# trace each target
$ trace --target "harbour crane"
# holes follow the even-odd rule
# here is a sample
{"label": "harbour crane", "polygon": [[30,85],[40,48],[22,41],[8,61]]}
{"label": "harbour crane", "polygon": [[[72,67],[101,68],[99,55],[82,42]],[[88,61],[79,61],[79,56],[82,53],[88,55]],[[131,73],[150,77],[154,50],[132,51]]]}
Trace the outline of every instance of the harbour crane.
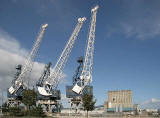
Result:
{"label": "harbour crane", "polygon": [[11,98],[17,99],[17,98],[21,96],[23,90],[27,88],[27,85],[26,80],[28,79],[29,75],[32,70],[34,61],[36,56],[42,40],[44,34],[48,25],[49,24],[45,24],[41,26],[40,31],[36,40],[29,55],[25,61],[24,67],[23,65],[21,69],[21,66],[18,67],[20,68],[16,68],[20,70],[19,71],[16,77],[15,78],[12,82],[12,84],[8,90],[8,97]]}
{"label": "harbour crane", "polygon": [[43,82],[43,86],[37,86],[38,90],[39,93],[44,96],[52,96],[53,92],[53,91],[57,89],[59,83],[62,76],[62,73],[68,58],[70,53],[72,49],[76,39],[77,39],[78,34],[83,24],[83,23],[86,19],[84,16],[83,18],[79,18],[78,21],[78,22],[72,34],[67,43],[58,60],[50,74],[50,76]]}
{"label": "harbour crane", "polygon": [[69,98],[70,98],[70,113],[71,113],[73,108],[75,108],[75,112],[78,113],[78,110],[80,106],[81,103],[82,105],[82,96],[85,94],[93,95],[93,86],[90,85],[92,81],[92,73],[93,59],[94,49],[95,33],[96,21],[96,17],[97,11],[99,7],[97,6],[95,6],[91,11],[92,14],[90,24],[89,30],[89,34],[87,46],[86,48],[84,57],[79,57],[77,61],[79,64],[73,77],[73,82],[71,86],[66,86],[66,97]]}
{"label": "harbour crane", "polygon": [[95,36],[96,20],[97,11],[99,7],[98,5],[96,6],[92,9],[91,10],[92,15],[89,29],[89,33],[88,42],[84,58],[83,68],[82,71],[79,81],[77,81],[72,90],[76,93],[78,94],[82,94],[82,92],[86,86],[92,82],[92,72],[93,60],[94,48]]}
{"label": "harbour crane", "polygon": [[[51,106],[53,105],[57,107],[58,105],[57,100],[59,100],[61,99],[60,90],[57,90],[57,88],[61,79],[62,79],[63,74],[63,70],[66,64],[68,58],[75,42],[79,33],[80,30],[83,24],[86,19],[85,17],[81,18],[78,18],[78,22],[75,28],[68,41],[59,58],[55,65],[49,74],[49,76],[45,77],[42,78],[44,79],[39,79],[38,82],[39,84],[35,85],[37,86],[38,98],[38,104],[41,104],[46,106],[49,112],[50,111],[51,113]],[[43,73],[45,73],[44,71]]]}

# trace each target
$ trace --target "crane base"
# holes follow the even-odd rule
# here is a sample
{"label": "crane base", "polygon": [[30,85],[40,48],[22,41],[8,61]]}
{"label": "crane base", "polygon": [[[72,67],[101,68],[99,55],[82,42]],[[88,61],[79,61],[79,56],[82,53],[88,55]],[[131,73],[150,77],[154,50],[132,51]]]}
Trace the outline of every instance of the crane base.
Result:
{"label": "crane base", "polygon": [[7,105],[7,106],[12,107],[18,107],[21,103],[21,101],[14,98],[8,98]]}
{"label": "crane base", "polygon": [[81,97],[76,97],[78,98],[74,98],[70,99],[70,109],[69,116],[75,115],[76,113],[76,115],[80,114],[80,111],[82,108],[81,109],[82,105],[82,101]]}
{"label": "crane base", "polygon": [[61,111],[61,106],[57,100],[38,100],[37,103],[41,105],[43,106],[41,107],[43,107],[45,112],[48,113],[60,113]]}

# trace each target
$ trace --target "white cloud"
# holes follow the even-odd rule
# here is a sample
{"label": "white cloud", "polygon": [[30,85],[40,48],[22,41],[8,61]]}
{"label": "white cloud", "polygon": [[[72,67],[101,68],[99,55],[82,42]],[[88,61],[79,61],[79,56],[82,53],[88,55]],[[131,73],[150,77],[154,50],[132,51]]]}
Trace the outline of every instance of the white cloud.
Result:
{"label": "white cloud", "polygon": [[10,84],[13,79],[15,73],[16,73],[15,69],[16,65],[21,64],[23,64],[25,57],[23,56],[26,56],[28,54],[26,50],[22,48],[21,47],[18,41],[17,41],[6,32],[1,29],[0,30],[0,89],[4,90],[3,91],[7,89],[7,86],[8,88]]}
{"label": "white cloud", "polygon": [[123,22],[119,24],[118,24],[115,26],[111,26],[108,28],[109,30],[107,33],[107,37],[113,36],[113,35],[117,34],[121,34],[125,36],[127,38],[132,38],[144,40],[145,39],[151,39],[155,37],[160,36],[160,19],[159,17],[159,21],[149,20],[148,20],[146,24],[142,23],[138,23],[132,22],[131,23]]}
{"label": "white cloud", "polygon": [[151,100],[147,100],[141,103],[142,105],[150,103],[155,103],[160,102],[160,99],[152,98]]}
{"label": "white cloud", "polygon": [[152,98],[151,100],[147,100],[141,103],[140,106],[141,108],[148,109],[159,109],[160,107],[160,99]]}
{"label": "white cloud", "polygon": [[[124,5],[126,7],[124,7],[122,14],[114,14],[117,15],[117,19],[112,19],[112,23],[108,24],[107,25],[107,36],[111,36],[117,34],[123,35],[127,38],[142,39],[142,40],[147,39],[152,39],[158,36],[160,36],[160,15],[158,11],[160,10],[159,6],[160,2],[159,1],[149,2],[150,1],[146,2],[145,0],[138,1],[140,0],[131,1],[127,1],[127,0],[123,3]],[[126,10],[127,8],[127,12]]]}
{"label": "white cloud", "polygon": [[28,54],[27,50],[21,47],[19,42],[14,38],[12,37],[6,32],[1,29],[0,30],[0,49],[5,50],[9,52],[14,53],[18,55],[25,56]]}
{"label": "white cloud", "polygon": [[141,23],[143,24],[136,23],[134,24],[130,23],[126,24],[128,23],[122,23],[120,26],[122,30],[122,33],[128,38],[132,37],[133,36],[138,39],[149,39],[153,38],[157,36],[160,36],[160,22],[157,22],[153,20],[149,20],[145,22],[147,22],[147,24]]}

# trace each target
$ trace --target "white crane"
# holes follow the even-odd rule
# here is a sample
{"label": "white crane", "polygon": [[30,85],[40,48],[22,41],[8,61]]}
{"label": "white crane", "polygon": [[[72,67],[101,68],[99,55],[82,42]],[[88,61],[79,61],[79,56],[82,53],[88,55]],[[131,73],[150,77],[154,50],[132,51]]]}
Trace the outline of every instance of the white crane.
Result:
{"label": "white crane", "polygon": [[95,6],[91,11],[92,15],[91,20],[89,31],[88,43],[87,46],[84,58],[84,63],[82,71],[80,78],[80,82],[79,80],[74,86],[72,90],[78,94],[80,94],[83,90],[87,84],[92,82],[92,71],[93,61],[94,47],[95,35],[96,19],[97,9],[98,11],[99,6]]}
{"label": "white crane", "polygon": [[45,86],[41,87],[39,85],[38,89],[39,93],[44,96],[51,96],[53,91],[57,89],[59,83],[62,77],[62,73],[68,58],[70,53],[72,49],[76,39],[77,39],[78,34],[83,24],[83,23],[86,19],[84,16],[83,18],[79,18],[78,21],[78,22],[74,30],[65,47],[59,58],[52,71],[51,72],[50,76],[49,77],[46,81],[45,80],[43,85]]}
{"label": "white crane", "polygon": [[40,44],[42,40],[44,34],[47,26],[49,25],[47,24],[43,24],[45,25],[42,25],[36,41],[35,42],[31,51],[28,57],[25,61],[25,63],[22,69],[21,73],[17,79],[16,79],[8,90],[10,94],[16,94],[16,90],[17,91],[21,88],[19,87],[23,87],[23,88],[27,86],[25,82],[28,76],[32,69],[35,57],[36,57],[38,50],[40,46]]}

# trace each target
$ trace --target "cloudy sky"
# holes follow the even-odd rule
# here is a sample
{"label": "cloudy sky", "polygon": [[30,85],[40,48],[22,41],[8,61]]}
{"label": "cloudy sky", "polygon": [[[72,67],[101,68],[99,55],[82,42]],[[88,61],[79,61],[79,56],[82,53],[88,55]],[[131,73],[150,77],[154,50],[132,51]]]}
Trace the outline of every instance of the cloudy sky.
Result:
{"label": "cloudy sky", "polygon": [[160,87],[159,85],[160,81],[160,53],[159,55],[160,45],[160,4],[160,0],[1,0],[0,3],[0,85],[1,91],[5,91],[7,87],[9,87],[10,83],[13,78],[15,71],[16,64],[23,64],[24,60],[30,51],[35,40],[41,24],[48,23],[49,25],[45,34],[40,48],[38,53],[32,74],[32,80],[36,81],[43,70],[44,65],[50,61],[54,65],[63,49],[75,26],[79,17],[87,16],[87,20],[84,24],[80,32],[77,40],[66,65],[64,72],[67,76],[59,87],[64,95],[65,93],[65,85],[70,85],[72,80],[73,75],[77,66],[76,59],[80,56],[84,55],[84,53],[87,37],[90,18],[91,17],[90,10],[93,7],[98,4],[100,8],[99,8],[97,16],[95,50],[93,70],[93,77],[94,95],[97,100],[97,104],[102,104],[107,98],[106,94],[108,90],[112,90],[131,89],[133,92],[133,102],[143,104],[148,103],[144,101],[154,100],[159,102],[160,98],[160,93],[159,95]]}

